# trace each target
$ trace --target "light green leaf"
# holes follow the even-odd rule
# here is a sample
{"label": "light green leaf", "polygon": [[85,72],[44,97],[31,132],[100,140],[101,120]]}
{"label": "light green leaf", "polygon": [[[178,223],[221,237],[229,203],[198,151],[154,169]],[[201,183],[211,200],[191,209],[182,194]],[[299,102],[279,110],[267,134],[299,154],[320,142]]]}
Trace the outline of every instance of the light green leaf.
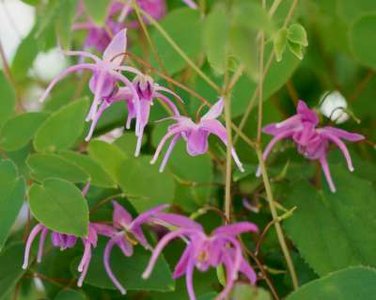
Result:
{"label": "light green leaf", "polygon": [[376,210],[375,192],[370,182],[356,177],[356,175],[345,170],[343,166],[332,165],[331,169],[333,178],[337,187],[337,193],[331,193],[325,185],[325,191],[318,191],[303,180],[296,182],[290,191],[287,200],[287,207],[298,207],[292,216],[283,223],[287,232],[303,257],[316,273],[321,276],[345,267],[363,264],[363,265],[376,266],[376,253],[375,249],[376,241],[376,224],[374,214]]}
{"label": "light green leaf", "polygon": [[105,23],[105,21],[109,11],[109,6],[111,2],[110,0],[84,0],[85,9],[89,16],[91,16],[95,23],[99,26],[103,26]]}
{"label": "light green leaf", "polygon": [[[198,11],[187,8],[172,10],[160,23],[170,36],[176,43],[191,59],[196,59],[199,55],[202,49],[202,20]],[[156,48],[164,66],[169,74],[173,74],[178,72],[185,68],[187,64],[183,58],[175,51],[161,34],[155,30],[152,34],[152,38],[156,46]]]}
{"label": "light green leaf", "polygon": [[48,114],[41,112],[32,112],[30,113],[25,113],[14,117],[8,120],[4,125],[0,133],[0,147],[7,151],[14,151],[19,149],[27,145],[33,137],[36,131],[45,120],[47,118]]}
{"label": "light green leaf", "polygon": [[[77,9],[78,1],[76,0],[60,0],[62,4],[59,10],[59,13],[54,21],[55,23],[55,28],[58,39],[59,44],[62,48],[69,49],[70,47],[71,41],[72,27],[73,21],[77,13]],[[96,2],[98,1],[92,0],[89,2]],[[102,2],[106,2],[102,0],[98,2],[104,3]]]}
{"label": "light green leaf", "polygon": [[111,144],[98,140],[92,140],[89,145],[87,149],[90,157],[92,158],[98,163],[110,174],[112,179],[116,182],[117,180],[117,173],[119,168],[123,161],[127,158],[126,154],[113,144]]}
{"label": "light green leaf", "polygon": [[9,235],[11,228],[15,221],[17,217],[25,198],[25,183],[23,179],[19,177],[16,167],[12,161],[8,160],[0,161],[0,218],[1,222],[0,231],[0,252]]}
{"label": "light green leaf", "polygon": [[86,236],[88,232],[89,214],[87,202],[78,188],[70,182],[60,179],[48,179],[43,182],[43,185],[33,184],[29,191],[29,200],[30,208],[34,217],[40,222],[52,230],[67,234],[71,234],[80,237]]}
{"label": "light green leaf", "polygon": [[229,19],[223,7],[217,5],[209,14],[206,19],[204,25],[203,33],[204,47],[207,57],[208,61],[211,66],[217,73],[222,74],[224,73],[227,66],[227,62],[229,47]]}
{"label": "light green leaf", "polygon": [[26,162],[32,173],[32,177],[40,181],[49,178],[59,178],[64,179],[70,181],[74,183],[84,183],[89,181],[89,175],[84,169],[67,159],[65,159],[59,155],[53,154],[44,154],[36,153],[29,156]]}
{"label": "light green leaf", "polygon": [[374,299],[376,292],[376,270],[371,268],[363,267],[352,267],[345,269],[330,274],[322,278],[315,280],[304,285],[285,299],[288,300],[336,300],[334,299],[343,300],[368,299]]}
{"label": "light green leaf", "polygon": [[0,106],[0,128],[5,122],[5,121],[13,115],[15,111],[16,101],[15,93],[12,88],[10,84],[6,78],[3,72],[0,71],[0,93],[1,97]]}
{"label": "light green leaf", "polygon": [[240,300],[272,300],[272,298],[269,292],[260,287],[253,286],[248,284],[244,284],[238,283],[240,284],[236,284],[233,290],[232,295],[233,299]]}
{"label": "light green leaf", "polygon": [[25,270],[21,268],[23,258],[24,248],[24,243],[18,243],[8,246],[4,251],[0,253],[0,266],[1,264],[0,273],[0,299],[2,300],[7,299],[7,297],[12,290],[25,272]]}
{"label": "light green leaf", "polygon": [[37,151],[48,151],[52,152],[58,150],[68,149],[74,145],[83,132],[88,105],[88,100],[84,98],[83,100],[75,101],[63,107],[57,111],[51,114],[49,118],[44,122],[35,134],[34,146]]}
{"label": "light green leaf", "polygon": [[71,162],[77,165],[88,173],[90,177],[90,183],[95,186],[106,188],[116,188],[116,183],[112,179],[109,173],[99,164],[93,159],[86,155],[80,154],[76,152],[70,151],[64,151],[60,153],[62,157]]}
{"label": "light green leaf", "polygon": [[144,157],[128,159],[122,163],[118,171],[118,181],[121,188],[128,197],[132,205],[140,212],[154,207],[159,204],[164,204],[171,203],[174,197],[175,189],[175,183],[172,175],[168,172],[159,173],[158,166],[149,164],[151,157],[145,155]]}
{"label": "light green leaf", "polygon": [[304,58],[303,49],[302,45],[288,41],[288,47],[291,52],[299,59],[302,60]]}
{"label": "light green leaf", "polygon": [[376,8],[374,0],[337,0],[338,11],[339,13],[347,23],[351,24],[355,20],[367,14],[376,12]]}
{"label": "light green leaf", "polygon": [[350,30],[350,37],[353,51],[358,60],[363,64],[371,68],[376,69],[376,40],[373,38],[375,34],[376,30],[376,13],[374,14],[365,16],[357,20],[353,25]]}
{"label": "light green leaf", "polygon": [[277,62],[280,62],[282,59],[283,54],[286,48],[287,40],[287,30],[284,28],[282,28],[282,29],[278,31],[274,37],[273,41],[273,45],[274,53],[276,57]]}
{"label": "light green leaf", "polygon": [[[111,256],[111,267],[116,277],[127,290],[152,291],[173,291],[175,284],[171,277],[171,273],[168,264],[162,255],[157,262],[149,279],[143,280],[141,276],[145,269],[150,258],[150,253],[139,246],[135,246],[133,257],[125,257],[118,247],[114,247]],[[103,255],[105,244],[105,240],[100,240],[97,247],[93,253],[93,255],[88,273],[85,279],[85,283],[104,289],[116,289],[106,273],[103,264]],[[78,275],[77,268],[80,258],[78,258],[72,266],[72,272]]]}
{"label": "light green leaf", "polygon": [[305,29],[302,25],[296,23],[291,25],[290,25],[287,31],[287,39],[293,43],[298,44],[302,46],[307,47],[308,46],[308,42],[307,33]]}

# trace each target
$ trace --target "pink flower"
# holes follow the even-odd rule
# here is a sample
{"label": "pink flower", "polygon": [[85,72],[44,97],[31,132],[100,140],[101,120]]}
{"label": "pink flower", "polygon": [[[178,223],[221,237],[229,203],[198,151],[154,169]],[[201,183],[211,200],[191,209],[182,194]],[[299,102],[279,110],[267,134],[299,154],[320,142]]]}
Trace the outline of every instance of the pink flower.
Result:
{"label": "pink flower", "polygon": [[[172,138],[171,142],[167,150],[160,167],[160,173],[164,170],[170,155],[177,141],[182,138],[186,141],[187,145],[186,149],[189,155],[194,156],[200,155],[206,153],[208,150],[208,138],[210,134],[214,134],[227,146],[227,133],[226,128],[216,119],[222,114],[223,108],[223,101],[221,98],[201,119],[198,123],[194,123],[190,118],[184,116],[172,117],[177,123],[170,126],[166,135],[161,139],[151,163],[154,164],[157,160],[165,143],[166,143],[169,138]],[[243,172],[244,170],[240,161],[236,153],[235,149],[232,149],[232,156],[239,169]]]}
{"label": "pink flower", "polygon": [[[81,274],[78,280],[77,285],[81,287],[86,276],[92,255],[91,253],[92,249],[96,247],[98,234],[109,236],[112,227],[102,224],[94,223],[90,223],[87,237],[81,238],[84,248],[84,252],[78,267],[78,270]],[[37,257],[37,263],[42,262],[43,251],[45,242],[49,229],[41,224],[37,224],[31,231],[26,242],[24,257],[22,268],[25,269],[28,267],[31,248],[33,242],[39,233],[40,235]],[[63,250],[75,247],[78,238],[76,236],[52,231],[51,236],[52,245]]]}
{"label": "pink flower", "polygon": [[116,89],[116,85],[119,81],[127,86],[135,99],[138,99],[138,95],[131,82],[124,76],[119,71],[126,71],[138,74],[139,72],[134,68],[126,66],[122,66],[123,57],[126,50],[127,39],[126,36],[126,28],[117,34],[105,50],[101,59],[90,53],[83,51],[69,51],[65,53],[68,55],[76,55],[92,59],[95,63],[81,63],[70,67],[54,78],[51,82],[42,96],[41,101],[45,100],[53,87],[62,79],[70,73],[85,70],[89,70],[93,72],[92,76],[89,83],[89,86],[94,95],[94,99],[88,115],[86,119],[88,121],[94,119],[97,111],[98,105],[101,103],[102,99],[110,97]]}
{"label": "pink flower", "polygon": [[175,279],[185,275],[186,277],[186,284],[190,300],[196,300],[193,285],[193,272],[195,267],[202,272],[206,271],[210,268],[215,268],[222,265],[226,273],[226,286],[216,299],[224,299],[228,296],[239,273],[244,274],[251,284],[255,284],[257,277],[255,272],[242,255],[241,245],[237,238],[239,234],[247,232],[258,232],[258,228],[255,224],[248,222],[241,222],[233,224],[221,226],[214,230],[210,236],[206,235],[201,225],[192,221],[192,220],[178,215],[161,213],[157,216],[157,220],[163,221],[172,225],[177,226],[177,229],[166,234],[159,242],[155,248],[148,265],[143,275],[144,280],[149,277],[155,265],[160,254],[167,244],[176,238],[180,238],[186,241],[187,245],[174,270],[173,277]]}
{"label": "pink flower", "polygon": [[113,213],[113,228],[110,234],[110,239],[105,248],[104,253],[104,263],[105,269],[112,282],[119,290],[122,294],[126,294],[126,290],[117,279],[111,270],[110,261],[110,255],[113,248],[116,244],[120,248],[124,255],[128,257],[133,255],[133,246],[139,243],[145,248],[151,250],[151,248],[142,230],[142,225],[148,222],[161,211],[169,206],[167,205],[161,205],[147,211],[139,215],[137,218],[133,219],[131,215],[120,205],[115,201],[113,201],[114,210]]}
{"label": "pink flower", "polygon": [[[329,150],[329,144],[334,143],[341,151],[346,159],[349,170],[354,171],[351,158],[347,148],[342,139],[353,142],[363,140],[364,136],[355,133],[351,133],[344,130],[329,126],[318,128],[319,118],[315,112],[307,107],[305,103],[300,100],[297,107],[297,114],[289,118],[282,122],[268,125],[262,130],[268,134],[275,136],[267,146],[263,154],[263,160],[266,160],[275,144],[282,139],[292,139],[295,143],[300,154],[311,160],[319,160],[325,176],[331,191],[335,193],[336,189],[331,176],[327,160],[327,153]],[[258,177],[260,174],[260,167],[257,172]]]}

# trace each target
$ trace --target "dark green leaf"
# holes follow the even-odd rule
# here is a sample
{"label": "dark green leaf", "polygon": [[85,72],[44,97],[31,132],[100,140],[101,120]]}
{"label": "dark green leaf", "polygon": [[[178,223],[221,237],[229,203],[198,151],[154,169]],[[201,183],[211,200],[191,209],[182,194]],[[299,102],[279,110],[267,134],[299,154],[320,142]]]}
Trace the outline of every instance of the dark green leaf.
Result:
{"label": "dark green leaf", "polygon": [[269,292],[260,287],[256,287],[248,284],[242,284],[238,283],[240,284],[236,284],[233,290],[232,295],[233,299],[240,300],[272,300],[272,298]]}
{"label": "dark green leaf", "polygon": [[36,133],[34,141],[34,146],[37,151],[52,151],[67,149],[73,146],[83,132],[88,105],[88,99],[82,99],[84,100],[75,101],[67,105],[50,115],[50,116],[41,126]]}
{"label": "dark green leaf", "polygon": [[62,290],[58,293],[54,299],[55,300],[85,300],[88,298],[80,291],[79,291],[68,289],[70,290]]}
{"label": "dark green leaf", "polygon": [[1,131],[0,136],[0,146],[7,151],[14,151],[19,149],[27,145],[33,137],[36,131],[44,121],[47,118],[48,114],[40,112],[31,112],[22,114],[8,120],[4,125]]}
{"label": "dark green leaf", "polygon": [[376,237],[374,233],[376,229],[374,214],[376,210],[375,192],[370,182],[359,178],[342,167],[332,165],[331,170],[337,189],[337,193],[331,193],[326,187],[324,191],[318,191],[303,180],[295,183],[287,200],[289,207],[297,206],[297,208],[292,217],[286,220],[284,224],[287,232],[297,247],[302,256],[315,271],[318,275],[324,275],[342,268],[362,264],[376,267],[376,252],[374,248],[376,244]]}
{"label": "dark green leaf", "polygon": [[6,78],[3,72],[0,71],[0,93],[1,97],[0,106],[0,128],[5,122],[5,121],[13,115],[15,110],[16,102],[15,92]]}
{"label": "dark green leaf", "polygon": [[363,267],[352,267],[335,272],[302,286],[301,288],[294,292],[285,299],[290,300],[332,300],[336,299],[341,300],[370,299],[374,298],[376,291],[376,270],[371,268]]}
{"label": "dark green leaf", "polygon": [[[163,256],[159,259],[149,279],[143,280],[141,276],[145,269],[150,258],[150,253],[142,248],[137,246],[132,257],[125,257],[118,247],[114,247],[111,256],[111,266],[114,273],[117,278],[127,290],[158,291],[170,291],[174,289],[174,282],[171,277],[171,273],[169,269],[168,265]],[[111,289],[116,289],[106,273],[103,266],[103,254],[105,243],[101,239],[97,248],[93,251],[93,255],[85,282],[86,283],[100,288]],[[78,259],[74,265],[73,272],[77,274]]]}
{"label": "dark green leaf", "polygon": [[376,41],[373,37],[376,31],[376,13],[374,14],[365,16],[357,20],[353,25],[350,31],[350,36],[353,50],[355,55],[361,63],[371,68],[376,69]]}
{"label": "dark green leaf", "polygon": [[27,160],[27,164],[31,171],[33,177],[38,180],[41,181],[48,178],[59,178],[67,180],[76,183],[84,183],[89,181],[89,175],[84,169],[67,159],[65,159],[59,155],[53,154],[43,154],[37,153],[29,156]]}
{"label": "dark green leaf", "polygon": [[7,299],[7,297],[21,277],[24,274],[25,270],[21,268],[22,264],[24,249],[24,244],[18,243],[10,246],[3,251],[0,255],[0,266],[1,264],[0,273],[0,299],[2,300]]}
{"label": "dark green leaf", "polygon": [[69,182],[61,179],[48,179],[43,182],[43,185],[33,184],[29,191],[29,202],[32,213],[37,220],[52,230],[81,237],[87,236],[88,231],[89,215],[87,203],[81,192],[76,186]]}
{"label": "dark green leaf", "polygon": [[0,231],[0,252],[8,236],[12,226],[16,219],[25,197],[25,183],[23,179],[19,177],[16,167],[10,160],[4,160],[0,162],[0,218],[1,222]]}

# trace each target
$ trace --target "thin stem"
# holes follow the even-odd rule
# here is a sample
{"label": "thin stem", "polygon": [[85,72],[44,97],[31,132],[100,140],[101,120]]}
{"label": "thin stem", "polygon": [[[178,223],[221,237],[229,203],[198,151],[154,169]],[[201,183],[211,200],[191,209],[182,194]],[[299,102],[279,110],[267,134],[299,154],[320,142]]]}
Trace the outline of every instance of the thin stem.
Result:
{"label": "thin stem", "polygon": [[298,281],[294,266],[287,245],[285,238],[283,234],[282,228],[279,222],[279,218],[277,212],[269,179],[263,159],[261,150],[257,147],[256,152],[258,157],[262,175],[262,177],[265,187],[268,202],[269,206],[272,216],[278,239],[280,245],[291,277],[294,290],[298,288]]}
{"label": "thin stem", "polygon": [[232,144],[231,121],[231,98],[227,94],[224,98],[224,102],[225,106],[224,108],[225,118],[225,122],[227,134],[226,157],[226,162],[225,185],[225,214],[227,219],[231,221],[231,203],[232,205],[231,196],[232,171],[232,158],[231,154],[232,148]]}
{"label": "thin stem", "polygon": [[[242,131],[253,108],[256,102],[258,93],[259,93],[258,88],[257,86],[256,88],[241,120],[238,127],[240,131]],[[283,27],[286,27],[289,23],[292,17],[298,3],[298,0],[293,0],[293,1],[284,22]],[[273,62],[274,56],[274,52],[272,52],[269,57],[265,66],[263,74],[259,75],[265,78]],[[234,143],[235,145],[240,135],[237,133],[234,138]],[[275,2],[280,2],[279,0],[275,0]],[[273,2],[272,9],[274,5],[274,3]]]}
{"label": "thin stem", "polygon": [[160,33],[170,45],[185,61],[203,80],[207,82],[209,86],[210,86],[216,91],[219,93],[221,90],[219,86],[213,81],[204,73],[201,70],[187,55],[176,43],[164,29],[154,18],[144,11],[140,10],[141,13]]}

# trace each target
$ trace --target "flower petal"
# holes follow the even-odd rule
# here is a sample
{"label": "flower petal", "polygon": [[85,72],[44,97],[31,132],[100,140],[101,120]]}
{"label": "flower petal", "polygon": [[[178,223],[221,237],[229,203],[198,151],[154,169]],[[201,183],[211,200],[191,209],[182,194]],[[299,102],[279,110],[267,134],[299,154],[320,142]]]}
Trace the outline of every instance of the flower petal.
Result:
{"label": "flower petal", "polygon": [[207,120],[216,119],[222,114],[224,107],[224,101],[221,97],[209,110],[201,119],[202,120]]}
{"label": "flower petal", "polygon": [[125,54],[127,47],[127,29],[123,29],[114,36],[110,43],[105,50],[103,56],[103,60],[107,62],[111,62],[116,65],[121,65],[122,62],[125,56],[121,54]]}
{"label": "flower petal", "polygon": [[216,235],[221,235],[236,236],[243,233],[250,232],[256,233],[259,231],[258,226],[250,222],[239,222],[233,224],[225,225],[221,226],[214,230],[213,234]]}
{"label": "flower petal", "polygon": [[115,201],[113,201],[113,222],[115,227],[119,228],[123,228],[127,227],[131,224],[132,220],[132,217],[130,213],[122,206],[117,202]]}

